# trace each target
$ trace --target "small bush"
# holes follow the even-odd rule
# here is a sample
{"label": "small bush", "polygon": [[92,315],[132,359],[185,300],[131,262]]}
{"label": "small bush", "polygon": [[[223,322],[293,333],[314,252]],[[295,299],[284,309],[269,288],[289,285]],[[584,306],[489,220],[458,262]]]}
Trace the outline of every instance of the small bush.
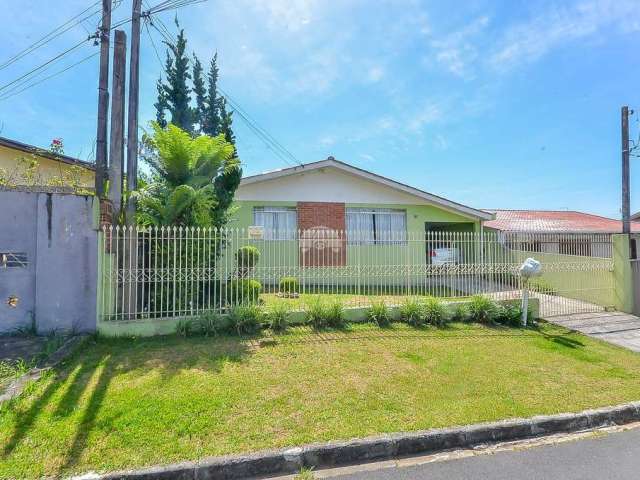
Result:
{"label": "small bush", "polygon": [[279,292],[290,294],[295,293],[299,293],[299,283],[297,278],[293,277],[282,277],[279,282]]}
{"label": "small bush", "polygon": [[451,317],[452,321],[461,322],[465,322],[469,320],[469,311],[468,306],[464,303],[458,303],[453,309]]}
{"label": "small bush", "polygon": [[262,311],[257,305],[249,305],[245,306],[237,306],[232,309],[229,314],[230,323],[235,329],[238,335],[252,335],[256,333],[261,329]]}
{"label": "small bush", "polygon": [[254,246],[248,245],[239,248],[236,253],[236,262],[239,270],[244,271],[250,271],[258,262],[260,257],[260,253],[259,249]]}
{"label": "small bush", "polygon": [[285,331],[288,327],[289,307],[283,302],[275,302],[265,313],[265,318],[271,329],[275,332],[281,332]]}
{"label": "small bush", "polygon": [[474,322],[481,323],[491,323],[494,319],[496,312],[496,304],[489,298],[480,295],[476,295],[471,298],[468,308],[469,319]]}
{"label": "small bush", "polygon": [[381,327],[386,327],[390,325],[392,321],[391,315],[388,308],[384,302],[380,301],[381,302],[372,302],[370,307],[367,309],[366,313],[367,319],[371,322],[377,323]]}
{"label": "small bush", "polygon": [[250,279],[236,279],[228,282],[227,287],[227,302],[232,305],[249,304],[258,303],[262,289],[262,285],[259,281]]}
{"label": "small bush", "polygon": [[402,321],[410,325],[415,326],[420,326],[424,325],[425,321],[423,313],[423,304],[418,300],[414,298],[407,298],[400,308],[400,317]]}
{"label": "small bush", "polygon": [[344,309],[343,305],[340,301],[336,300],[329,304],[326,308],[326,320],[329,327],[336,328],[343,328],[346,322]]}
{"label": "small bush", "polygon": [[305,319],[307,323],[317,329],[321,329],[329,326],[328,317],[328,309],[324,302],[319,298],[315,297],[305,304]]}
{"label": "small bush", "polygon": [[446,323],[447,315],[447,309],[443,302],[439,298],[428,297],[422,305],[422,314],[426,323],[435,326],[441,326]]}
{"label": "small bush", "polygon": [[[521,306],[514,304],[504,304],[496,306],[495,321],[500,324],[511,327],[522,327],[522,310]],[[529,321],[532,316],[531,309],[527,313],[527,320]]]}
{"label": "small bush", "polygon": [[176,327],[176,334],[185,338],[191,336],[195,333],[195,326],[193,320],[189,319],[182,319],[177,322]]}
{"label": "small bush", "polygon": [[214,312],[206,312],[200,317],[199,322],[200,333],[207,337],[211,337],[234,332],[233,331],[233,327],[229,318],[226,316],[219,315]]}

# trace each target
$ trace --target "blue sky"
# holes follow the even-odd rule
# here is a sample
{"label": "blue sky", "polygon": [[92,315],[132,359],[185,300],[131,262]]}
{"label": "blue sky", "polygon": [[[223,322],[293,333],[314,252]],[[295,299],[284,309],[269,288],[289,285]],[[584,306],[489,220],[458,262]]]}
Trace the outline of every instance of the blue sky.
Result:
{"label": "blue sky", "polygon": [[[221,71],[221,86],[264,128],[304,163],[330,156],[472,206],[482,208],[577,209],[619,218],[620,105],[640,106],[640,59],[637,52],[640,24],[635,0],[535,1],[493,1],[471,0],[460,2],[401,0],[211,0],[178,11],[179,20],[186,30],[190,49],[206,62],[217,49]],[[0,102],[0,135],[47,147],[53,137],[63,137],[67,154],[91,158],[95,135],[98,61],[95,57],[68,72]],[[0,34],[0,63],[87,6],[93,1],[0,0],[5,21]],[[97,24],[97,16],[0,72],[1,86],[84,38]],[[235,124],[239,153],[247,174],[288,166],[237,118]],[[154,117],[155,83],[161,69],[146,32],[142,37],[141,120],[146,122]],[[49,74],[98,50],[88,42],[55,66]],[[130,0],[124,0],[114,13],[115,21],[130,15]],[[150,33],[164,58],[160,35],[152,29]],[[166,12],[161,17],[171,29],[174,12]],[[637,115],[631,119],[632,136],[638,136]],[[632,197],[632,209],[640,210],[640,201]],[[632,175],[632,194],[640,175]],[[632,169],[640,170],[640,162],[633,160]]]}

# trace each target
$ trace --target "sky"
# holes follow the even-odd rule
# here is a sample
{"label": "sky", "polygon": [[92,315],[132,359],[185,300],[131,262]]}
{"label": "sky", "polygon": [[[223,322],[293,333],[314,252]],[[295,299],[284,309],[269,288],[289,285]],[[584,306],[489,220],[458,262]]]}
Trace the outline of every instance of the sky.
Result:
{"label": "sky", "polygon": [[[217,50],[222,88],[260,126],[288,150],[294,158],[279,157],[236,114],[234,128],[245,175],[286,167],[288,163],[317,161],[331,155],[340,160],[476,208],[581,210],[615,218],[620,218],[620,106],[640,107],[640,18],[635,0],[529,1],[468,0],[459,2],[423,0],[211,0],[158,15],[173,33],[175,15],[186,32],[189,47],[205,64]],[[16,62],[0,70],[0,135],[46,148],[54,137],[63,138],[66,154],[84,159],[93,159],[96,125],[98,56],[9,98],[1,87],[92,34],[100,18],[96,15]],[[0,35],[0,64],[53,29],[93,4],[94,0],[53,2],[46,0],[0,0],[4,20]],[[154,118],[155,83],[162,71],[158,56],[165,57],[160,33],[142,28],[140,120],[144,127]],[[88,41],[35,78],[34,82],[99,51]],[[632,210],[640,210],[640,160],[632,158]],[[130,16],[131,0],[123,0],[113,13],[114,22]],[[638,138],[638,115],[634,113],[630,120],[632,138]],[[145,5],[154,5],[161,0],[145,0]]]}

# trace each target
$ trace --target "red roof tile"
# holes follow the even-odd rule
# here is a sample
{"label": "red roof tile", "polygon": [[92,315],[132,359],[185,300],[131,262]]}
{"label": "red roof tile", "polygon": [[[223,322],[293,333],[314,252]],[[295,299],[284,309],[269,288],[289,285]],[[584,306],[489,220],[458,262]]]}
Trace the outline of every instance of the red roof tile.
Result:
{"label": "red roof tile", "polygon": [[[622,221],[576,211],[549,211],[527,210],[487,210],[496,214],[496,219],[484,222],[483,226],[503,231],[542,232],[582,232],[605,233],[622,233]],[[632,232],[640,232],[640,222],[632,222]]]}

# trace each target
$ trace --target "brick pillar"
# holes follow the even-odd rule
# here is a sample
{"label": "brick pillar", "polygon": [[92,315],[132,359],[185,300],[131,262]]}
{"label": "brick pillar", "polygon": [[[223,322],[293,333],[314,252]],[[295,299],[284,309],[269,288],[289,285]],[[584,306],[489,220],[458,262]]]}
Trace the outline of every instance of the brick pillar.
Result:
{"label": "brick pillar", "polygon": [[298,228],[300,232],[300,266],[346,266],[345,204],[341,203],[317,202],[298,202],[297,207]]}

